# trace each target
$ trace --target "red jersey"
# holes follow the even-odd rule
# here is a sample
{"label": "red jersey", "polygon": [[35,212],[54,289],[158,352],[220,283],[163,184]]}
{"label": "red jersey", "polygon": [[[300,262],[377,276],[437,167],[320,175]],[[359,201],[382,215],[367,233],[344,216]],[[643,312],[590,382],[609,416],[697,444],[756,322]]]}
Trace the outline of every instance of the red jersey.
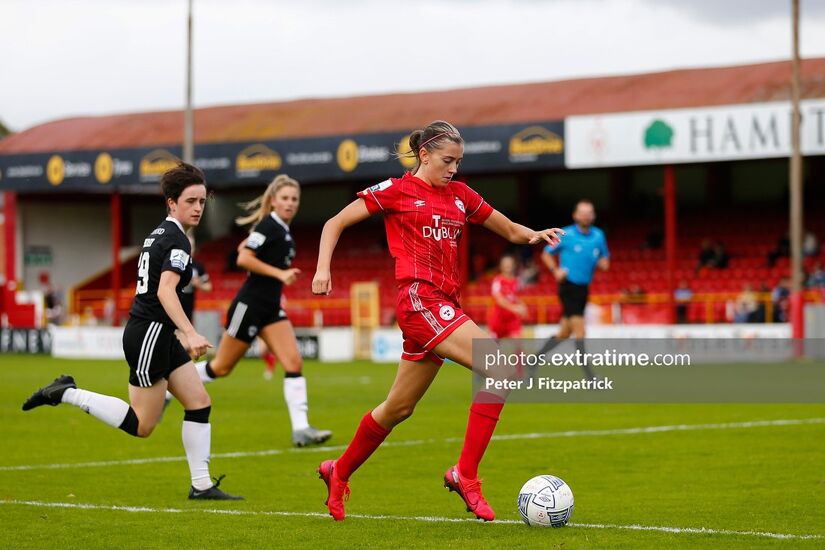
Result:
{"label": "red jersey", "polygon": [[[519,282],[517,278],[513,277],[509,277],[499,274],[493,279],[491,287],[491,293],[500,295],[508,302],[512,304],[518,303],[518,299],[517,294]],[[507,317],[516,315],[498,305],[498,303],[494,301],[494,313],[500,315]]]}
{"label": "red jersey", "polygon": [[389,248],[396,263],[395,276],[400,286],[416,280],[424,281],[438,288],[448,296],[457,300],[460,286],[458,244],[464,225],[468,222],[481,225],[491,214],[494,209],[477,193],[462,182],[454,181],[443,187],[434,187],[407,172],[400,178],[392,178],[359,192],[358,196],[364,200],[370,213],[383,212]]}

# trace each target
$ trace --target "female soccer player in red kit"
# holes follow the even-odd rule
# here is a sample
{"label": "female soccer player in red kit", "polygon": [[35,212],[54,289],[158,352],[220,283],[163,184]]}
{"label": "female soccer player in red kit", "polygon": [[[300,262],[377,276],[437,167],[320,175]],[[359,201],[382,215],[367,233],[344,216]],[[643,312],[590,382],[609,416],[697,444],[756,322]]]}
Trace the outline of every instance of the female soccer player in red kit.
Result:
{"label": "female soccer player in red kit", "polygon": [[516,263],[513,256],[505,255],[500,259],[500,274],[493,279],[491,287],[491,292],[494,302],[488,321],[489,329],[497,339],[512,338],[520,338],[522,329],[521,320],[527,316],[527,307],[517,296],[519,282],[516,276]]}
{"label": "female soccer player in red kit", "polygon": [[[463,140],[456,128],[443,120],[411,133],[410,145],[418,163],[414,171],[378,184],[358,193],[358,198],[326,223],[321,236],[317,269],[312,285],[313,294],[326,295],[332,290],[330,267],[333,251],[343,230],[379,212],[384,214],[388,245],[396,263],[395,274],[399,290],[396,313],[398,323],[403,333],[403,351],[396,378],[385,401],[363,417],[353,439],[339,459],[323,461],[317,470],[328,489],[327,507],[333,518],[338,521],[345,519],[344,500],[350,493],[348,482],[351,475],[380,445],[394,427],[410,416],[438,372],[445,357],[472,370],[472,342],[490,337],[465,315],[459,305],[458,243],[465,223],[480,224],[516,244],[557,243],[562,232],[559,228],[536,231],[515,223],[494,209],[464,183],[453,180],[463,156]],[[495,427],[507,393],[503,391],[479,391],[472,404],[464,443],[458,464],[448,469],[444,477],[445,487],[459,494],[476,517],[487,521],[494,520],[494,512],[483,497],[477,470]]]}

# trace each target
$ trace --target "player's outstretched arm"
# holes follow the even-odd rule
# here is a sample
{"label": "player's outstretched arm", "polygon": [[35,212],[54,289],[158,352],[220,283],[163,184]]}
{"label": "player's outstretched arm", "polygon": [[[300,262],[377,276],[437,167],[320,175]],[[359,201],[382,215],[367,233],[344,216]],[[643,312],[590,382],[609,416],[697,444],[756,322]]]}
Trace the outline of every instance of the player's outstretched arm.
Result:
{"label": "player's outstretched arm", "polygon": [[344,229],[368,218],[370,214],[363,199],[358,198],[344,208],[337,214],[326,222],[322,231],[319,248],[319,252],[316,271],[312,284],[312,293],[318,295],[328,295],[332,289],[330,268],[333,252]]}
{"label": "player's outstretched arm", "polygon": [[212,346],[205,337],[197,333],[183,310],[175,290],[181,276],[174,271],[166,270],[161,273],[157,294],[159,300],[166,313],[178,329],[182,332],[189,347],[188,352],[195,357],[200,357]]}
{"label": "player's outstretched arm", "polygon": [[520,224],[514,222],[498,211],[494,210],[484,223],[483,226],[515,244],[536,244],[540,242],[545,242],[551,245],[557,245],[560,241],[561,236],[565,234],[563,230],[559,228],[554,228],[536,231]]}

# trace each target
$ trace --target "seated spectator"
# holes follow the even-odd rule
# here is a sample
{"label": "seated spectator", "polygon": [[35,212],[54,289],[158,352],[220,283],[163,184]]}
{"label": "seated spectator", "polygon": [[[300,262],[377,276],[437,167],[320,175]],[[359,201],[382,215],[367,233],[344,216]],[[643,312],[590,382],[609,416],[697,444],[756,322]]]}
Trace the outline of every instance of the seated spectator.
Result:
{"label": "seated spectator", "polygon": [[806,282],[806,287],[811,288],[825,288],[825,270],[822,266],[820,261],[816,261],[814,264],[810,274],[808,276]]}
{"label": "seated spectator", "polygon": [[728,267],[729,260],[729,256],[723,244],[719,241],[712,242],[706,238],[702,243],[702,247],[698,258],[697,273],[709,269],[724,269]]}
{"label": "seated spectator", "polygon": [[688,322],[687,316],[688,310],[688,305],[693,297],[693,292],[688,285],[687,281],[681,281],[675,290],[673,295],[676,303],[676,321],[680,324],[684,324]]}
{"label": "seated spectator", "polygon": [[698,256],[698,262],[696,270],[697,272],[705,268],[712,267],[712,264],[714,256],[714,252],[712,244],[708,238],[702,241],[700,252]]}
{"label": "seated spectator", "polygon": [[522,287],[526,287],[534,285],[539,282],[540,268],[531,255],[530,257],[526,258],[518,276],[519,282]]}
{"label": "seated spectator", "polygon": [[645,303],[646,294],[643,288],[638,284],[632,284],[629,288],[620,290],[621,300],[626,303]]}
{"label": "seated spectator", "polygon": [[803,240],[802,246],[802,250],[803,256],[808,257],[815,257],[819,255],[820,245],[818,240],[815,234],[809,231],[806,231]]}
{"label": "seated spectator", "polygon": [[718,241],[716,241],[713,246],[714,257],[713,258],[714,267],[718,269],[727,269],[729,262],[729,255],[726,249],[722,243]]}
{"label": "seated spectator", "polygon": [[767,264],[769,268],[775,265],[777,259],[781,257],[790,257],[790,242],[789,233],[786,232],[784,236],[779,239],[774,250],[770,251],[768,255],[768,260]]}
{"label": "seated spectator", "polygon": [[782,278],[772,292],[771,297],[774,309],[773,316],[773,322],[787,322],[788,318],[790,302],[790,280],[787,278]]}
{"label": "seated spectator", "polygon": [[739,323],[746,323],[755,322],[758,309],[758,299],[750,284],[745,284],[742,291],[737,297],[734,306],[734,322]]}

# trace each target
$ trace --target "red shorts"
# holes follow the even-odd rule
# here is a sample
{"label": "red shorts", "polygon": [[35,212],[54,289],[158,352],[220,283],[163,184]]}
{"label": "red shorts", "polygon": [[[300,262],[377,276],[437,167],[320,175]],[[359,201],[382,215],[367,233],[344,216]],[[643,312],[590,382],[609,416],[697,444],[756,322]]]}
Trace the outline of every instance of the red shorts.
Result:
{"label": "red shorts", "polygon": [[470,320],[457,303],[436,287],[420,281],[416,281],[400,288],[397,301],[396,317],[403,336],[403,346],[402,359],[417,361],[426,358],[439,365],[445,360],[432,350],[461,325]]}
{"label": "red shorts", "polygon": [[488,327],[495,337],[499,339],[516,337],[521,334],[522,325],[521,320],[518,316],[510,314],[504,314],[493,312],[490,316],[488,322]]}

